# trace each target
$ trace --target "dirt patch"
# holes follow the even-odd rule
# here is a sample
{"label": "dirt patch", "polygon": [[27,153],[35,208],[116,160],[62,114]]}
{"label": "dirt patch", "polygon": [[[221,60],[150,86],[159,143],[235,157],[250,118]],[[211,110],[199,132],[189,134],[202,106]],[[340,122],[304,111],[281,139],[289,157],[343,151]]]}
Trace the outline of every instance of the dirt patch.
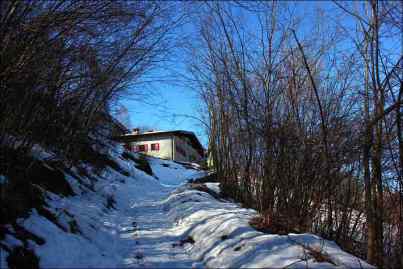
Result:
{"label": "dirt patch", "polygon": [[37,208],[38,213],[47,219],[55,225],[60,229],[65,232],[68,232],[67,228],[60,224],[56,216],[49,210],[43,207],[39,207],[41,208]]}
{"label": "dirt patch", "polygon": [[102,170],[106,168],[108,166],[125,176],[131,175],[116,162],[109,158],[107,154],[100,153],[99,151],[94,150],[92,146],[88,143],[88,144],[82,146],[81,150],[78,156],[80,157],[80,161],[82,161],[90,164],[97,170]]}
{"label": "dirt patch", "polygon": [[19,224],[14,224],[13,227],[15,233],[9,233],[11,234],[21,241],[25,243],[29,240],[33,241],[34,242],[39,245],[41,245],[45,244],[46,241],[43,238],[36,235],[27,230],[21,226],[17,225]]}
{"label": "dirt patch", "polygon": [[4,256],[3,250],[8,253],[6,260],[9,268],[39,268],[39,259],[34,252],[29,246],[29,241],[32,241],[39,245],[43,245],[46,241],[42,238],[34,234],[27,230],[23,227],[19,225],[15,223],[11,225],[13,226],[12,232],[4,227],[4,234],[9,234],[21,241],[24,244],[21,246],[11,247],[0,243],[0,250]]}
{"label": "dirt patch", "polygon": [[0,148],[0,174],[4,175],[7,179],[6,183],[0,185],[0,191],[2,194],[2,198],[0,202],[2,219],[0,223],[12,223],[18,218],[23,217],[27,217],[32,208],[34,208],[40,211],[46,206],[43,189],[62,196],[71,196],[75,194],[60,168],[60,163],[48,161],[48,162],[36,160],[25,152],[18,152],[15,150],[7,148]]}
{"label": "dirt patch", "polygon": [[[98,179],[90,174],[85,168],[79,165],[78,165],[75,167],[77,171],[77,174],[72,171],[69,169],[68,168],[64,169],[64,172],[77,180],[80,184],[80,185],[85,187],[92,191],[95,191],[94,184],[94,183],[98,181]],[[86,182],[82,179],[85,178],[89,180],[89,182]],[[96,173],[96,171],[93,172]]]}
{"label": "dirt patch", "polygon": [[110,159],[106,156],[104,160],[105,164],[105,165],[110,167],[121,174],[125,176],[130,176],[130,173],[124,169],[116,162]]}
{"label": "dirt patch", "polygon": [[182,166],[186,169],[191,170],[202,170],[201,168],[192,163],[179,161],[172,161],[174,162],[181,165]]}
{"label": "dirt patch", "polygon": [[298,234],[306,231],[302,227],[298,225],[297,221],[287,216],[276,215],[274,216],[270,214],[263,214],[253,218],[249,222],[250,226],[259,231],[265,233],[269,234],[273,234],[286,235],[290,233],[294,233]]}
{"label": "dirt patch", "polygon": [[217,183],[218,181],[216,173],[211,173],[207,175],[206,176],[194,179],[189,180],[189,182],[194,183],[202,183],[213,182]]}
{"label": "dirt patch", "polygon": [[125,152],[122,153],[122,157],[126,159],[130,160],[134,162],[136,168],[141,170],[147,174],[156,178],[157,178],[153,173],[152,169],[148,161],[145,156],[141,155],[138,156],[140,157],[136,157],[130,153],[125,151]]}
{"label": "dirt patch", "polygon": [[57,168],[51,167],[52,163],[47,163],[40,161],[34,161],[27,169],[27,179],[31,182],[40,186],[47,190],[60,195],[66,196],[70,196],[75,195],[69,183],[65,178],[64,173]]}
{"label": "dirt patch", "polygon": [[221,201],[225,199],[226,197],[224,195],[220,194],[218,194],[212,190],[208,188],[205,184],[201,183],[190,183],[190,187],[197,190],[208,193],[209,194],[216,199]]}
{"label": "dirt patch", "polygon": [[331,258],[329,254],[325,251],[324,251],[323,247],[319,246],[313,246],[313,247],[304,244],[292,239],[293,238],[288,237],[290,241],[302,247],[305,253],[301,260],[315,259],[315,262],[322,263],[329,263],[333,265],[337,265]]}
{"label": "dirt patch", "polygon": [[130,160],[134,162],[136,162],[136,158],[130,153],[126,151],[125,150],[122,154],[122,157],[128,160]]}
{"label": "dirt patch", "polygon": [[82,234],[82,233],[76,220],[72,219],[74,220],[69,221],[68,223],[69,227],[69,231],[72,233],[77,234]]}
{"label": "dirt patch", "polygon": [[139,252],[137,254],[136,252],[135,258],[138,260],[140,260],[144,258],[144,254]]}
{"label": "dirt patch", "polygon": [[106,200],[106,207],[109,209],[117,209],[115,208],[116,202],[115,198],[111,195],[108,195],[108,196]]}
{"label": "dirt patch", "polygon": [[228,235],[222,235],[220,238],[222,241],[227,240],[229,238]]}
{"label": "dirt patch", "polygon": [[[303,232],[291,222],[289,218],[279,216],[275,217],[264,216],[260,215],[251,219],[249,223],[251,227],[261,232],[269,234],[288,235],[289,233],[293,233],[297,234]],[[329,255],[320,248],[318,247],[312,247],[302,244],[297,241],[293,240],[289,237],[290,240],[299,245],[303,248],[306,255],[302,258],[305,260],[312,258],[318,263],[325,262],[336,265],[331,259]]]}
{"label": "dirt patch", "polygon": [[17,247],[12,250],[7,258],[7,262],[10,269],[22,269],[20,268],[34,269],[39,268],[39,259],[32,250],[29,249],[24,247]]}
{"label": "dirt patch", "polygon": [[30,180],[27,176],[26,169],[34,160],[20,152],[7,148],[0,148],[0,174],[4,175],[7,179],[6,183],[0,185],[0,191],[2,195],[0,202],[2,219],[1,217],[0,224],[10,223],[14,222],[17,218],[27,216],[32,207],[38,207],[44,205],[44,200],[41,192],[38,187],[32,185],[29,180]]}
{"label": "dirt patch", "polygon": [[303,246],[307,251],[309,256],[313,258],[316,262],[321,263],[325,262],[334,265],[336,265],[335,261],[334,263],[333,261],[327,253],[322,250],[318,248],[312,248],[308,246]]}
{"label": "dirt patch", "polygon": [[192,244],[192,246],[195,242],[193,238],[194,237],[188,236],[185,238],[180,240],[179,243],[176,243],[172,244],[172,247],[176,247],[178,246],[182,247],[186,244]]}
{"label": "dirt patch", "polygon": [[44,199],[41,189],[35,186],[30,183],[25,183],[21,180],[11,182],[8,184],[2,184],[0,187],[0,191],[2,194],[2,198],[0,202],[1,212],[0,224],[13,223],[17,218],[21,218],[28,217],[30,212],[32,208],[41,208],[46,205]]}
{"label": "dirt patch", "polygon": [[190,199],[185,200],[181,201],[182,204],[189,202],[200,202],[200,200]]}

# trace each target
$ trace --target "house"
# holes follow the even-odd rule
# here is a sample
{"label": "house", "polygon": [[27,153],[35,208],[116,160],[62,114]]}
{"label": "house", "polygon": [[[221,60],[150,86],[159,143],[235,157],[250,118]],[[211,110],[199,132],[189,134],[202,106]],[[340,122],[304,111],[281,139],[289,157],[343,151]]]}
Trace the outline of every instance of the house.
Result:
{"label": "house", "polygon": [[106,114],[107,120],[110,122],[111,130],[110,129],[112,136],[116,136],[124,134],[130,131],[129,130],[129,129],[118,120],[112,116],[108,114]]}
{"label": "house", "polygon": [[113,116],[107,112],[103,112],[101,111],[96,115],[97,117],[97,121],[100,123],[98,124],[96,132],[103,135],[107,135],[113,137],[120,136],[124,134],[129,132],[129,129]]}
{"label": "house", "polygon": [[140,133],[138,129],[134,129],[132,133],[126,134],[115,138],[116,140],[125,144],[125,148],[130,151],[142,153],[151,156],[171,160],[185,162],[195,162],[200,163],[204,158],[204,149],[195,134],[192,132],[180,130],[166,131],[151,131]]}

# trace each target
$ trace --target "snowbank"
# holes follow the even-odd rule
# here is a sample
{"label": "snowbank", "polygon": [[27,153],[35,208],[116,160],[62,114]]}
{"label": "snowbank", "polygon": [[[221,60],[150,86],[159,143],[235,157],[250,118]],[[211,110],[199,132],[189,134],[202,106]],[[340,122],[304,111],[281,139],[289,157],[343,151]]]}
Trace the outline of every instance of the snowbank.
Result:
{"label": "snowbank", "polygon": [[[192,258],[197,261],[202,261],[206,267],[213,268],[275,268],[284,267],[297,268],[301,267],[316,268],[371,268],[373,267],[358,258],[343,251],[333,242],[325,240],[312,234],[292,234],[286,235],[264,234],[253,229],[247,222],[257,214],[254,210],[241,208],[235,204],[218,201],[208,194],[185,187],[179,189],[165,200],[164,205],[172,222],[179,224],[173,230],[183,238],[190,237],[194,240],[194,244],[187,244],[186,247]],[[314,257],[317,252],[323,256],[323,260]],[[211,189],[216,190],[216,185],[208,184]]]}
{"label": "snowbank", "polygon": [[[300,267],[320,268],[329,267],[371,268],[368,264],[341,250],[336,244],[310,234],[271,235],[258,232],[249,226],[248,221],[257,214],[254,210],[245,209],[234,203],[216,200],[208,193],[192,189],[186,184],[188,180],[206,176],[205,172],[193,169],[174,162],[151,158],[146,158],[152,168],[153,176],[137,168],[133,160],[123,157],[123,147],[110,148],[107,153],[122,170],[108,167],[100,172],[88,166],[76,167],[65,175],[76,196],[63,197],[46,191],[46,202],[49,213],[46,217],[33,210],[27,218],[17,220],[17,224],[40,239],[25,242],[19,240],[11,227],[6,228],[11,232],[0,242],[9,250],[22,245],[33,251],[39,258],[39,266],[45,268],[84,268],[114,267],[193,268]],[[207,183],[206,187],[216,194],[220,194],[219,183]],[[311,254],[313,250],[320,251],[328,260],[320,261]],[[42,159],[48,157],[52,153],[43,152],[38,148],[35,155]],[[7,255],[2,254],[0,260],[1,268],[7,267]],[[5,182],[5,178],[0,176],[1,182]],[[137,154],[133,159],[140,158]]]}

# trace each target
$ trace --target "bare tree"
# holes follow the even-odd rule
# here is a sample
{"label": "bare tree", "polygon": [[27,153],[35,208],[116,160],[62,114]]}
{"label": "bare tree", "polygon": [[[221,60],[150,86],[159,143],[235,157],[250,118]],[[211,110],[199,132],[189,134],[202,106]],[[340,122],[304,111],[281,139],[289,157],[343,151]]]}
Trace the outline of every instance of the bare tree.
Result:
{"label": "bare tree", "polygon": [[[2,61],[0,67],[1,91],[0,144],[27,151],[35,143],[56,146],[66,157],[78,149],[80,144],[89,143],[87,135],[103,124],[106,115],[110,113],[111,105],[148,71],[165,58],[169,50],[168,32],[176,25],[178,16],[173,14],[173,3],[138,1],[134,2],[120,1],[75,2],[67,1],[40,2],[4,1],[1,4],[0,52]],[[48,135],[44,135],[43,130],[47,130]]]}
{"label": "bare tree", "polygon": [[[261,212],[260,226],[265,226],[273,232],[311,231],[335,240],[348,250],[367,259],[371,263],[383,266],[384,252],[396,255],[402,247],[396,243],[401,241],[401,82],[401,55],[390,57],[382,40],[386,37],[392,37],[390,29],[386,29],[385,22],[395,29],[402,26],[396,19],[398,5],[372,2],[364,3],[364,9],[352,10],[345,4],[335,3],[335,9],[347,14],[357,23],[356,32],[341,23],[334,23],[318,13],[318,23],[313,25],[313,35],[299,38],[298,17],[287,16],[289,3],[258,3],[259,7],[245,7],[245,3],[204,3],[204,15],[199,16],[200,43],[193,51],[191,69],[193,76],[192,84],[200,93],[209,117],[209,147],[214,165],[226,193]],[[399,203],[399,225],[395,225],[395,211],[390,208]],[[249,27],[241,17],[253,18],[253,27]],[[392,267],[400,264],[395,259],[386,265]],[[400,200],[396,200],[396,186],[400,186],[399,193]]]}

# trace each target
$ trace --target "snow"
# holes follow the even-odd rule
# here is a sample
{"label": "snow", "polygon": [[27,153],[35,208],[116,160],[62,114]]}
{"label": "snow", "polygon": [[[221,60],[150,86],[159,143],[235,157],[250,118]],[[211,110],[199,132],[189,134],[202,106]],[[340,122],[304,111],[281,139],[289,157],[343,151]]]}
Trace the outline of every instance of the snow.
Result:
{"label": "snow", "polygon": [[[176,233],[185,236],[190,236],[194,239],[195,243],[186,247],[193,260],[203,261],[206,267],[213,268],[231,268],[292,267],[322,267],[334,268],[338,267],[357,268],[369,268],[369,265],[355,257],[343,251],[334,243],[320,238],[311,234],[294,234],[286,235],[264,234],[255,230],[249,226],[248,221],[257,214],[254,210],[241,208],[233,203],[222,202],[217,200],[205,193],[189,189],[180,189],[166,200],[165,205],[168,209],[171,220],[177,222]],[[303,246],[319,249],[330,257],[332,263],[316,262],[310,257],[308,249]]]}
{"label": "snow", "polygon": [[221,189],[220,191],[219,183],[216,183],[209,182],[205,183],[205,186],[212,191],[218,195],[220,195]]}
{"label": "snow", "polygon": [[[253,210],[242,208],[234,203],[217,200],[207,193],[192,189],[187,180],[203,176],[206,172],[187,168],[178,163],[154,158],[147,158],[156,177],[150,176],[135,167],[132,161],[121,158],[122,147],[109,149],[109,153],[120,166],[129,172],[130,176],[125,176],[110,168],[105,169],[101,174],[94,174],[89,166],[84,169],[97,179],[92,192],[70,176],[66,176],[77,196],[63,197],[47,192],[48,209],[57,217],[57,225],[40,215],[34,209],[28,218],[18,220],[19,225],[46,240],[46,244],[38,245],[30,240],[29,245],[40,258],[40,266],[46,268],[76,268],[123,267],[146,268],[232,268],[286,267],[295,268],[301,267],[320,268],[356,267],[371,268],[365,262],[341,250],[336,244],[311,234],[291,234],[287,235],[263,234],[250,227],[249,220],[258,214]],[[320,249],[330,257],[332,263],[315,261],[309,254],[308,248]],[[9,235],[1,242],[10,247],[22,243],[17,239]],[[205,183],[206,187],[218,194],[220,190],[218,183]],[[5,257],[1,257],[2,269],[6,263]],[[82,177],[81,181],[90,184],[89,180]],[[113,202],[108,208],[108,200]],[[37,156],[45,156],[38,152]]]}
{"label": "snow", "polygon": [[44,148],[37,144],[35,144],[31,150],[31,155],[36,158],[36,159],[41,160],[51,159],[55,157],[55,154],[51,153],[51,152],[44,149]]}
{"label": "snow", "polygon": [[[114,259],[109,255],[104,254],[109,250],[105,248],[101,248],[102,244],[94,244],[82,236],[74,234],[61,232],[59,228],[47,219],[37,214],[37,213],[34,209],[31,216],[22,223],[27,230],[46,239],[46,244],[39,246],[32,242],[32,246],[35,250],[36,254],[40,257],[40,267],[53,267],[51,268],[63,267],[77,268],[78,267],[97,267],[96,264],[101,264],[106,267],[111,267],[116,265]],[[99,235],[103,235],[104,240],[108,239],[108,233],[99,233]]]}
{"label": "snow", "polygon": [[23,243],[19,240],[14,237],[14,236],[7,234],[4,240],[7,244],[7,245],[15,247],[18,246],[22,246]]}

